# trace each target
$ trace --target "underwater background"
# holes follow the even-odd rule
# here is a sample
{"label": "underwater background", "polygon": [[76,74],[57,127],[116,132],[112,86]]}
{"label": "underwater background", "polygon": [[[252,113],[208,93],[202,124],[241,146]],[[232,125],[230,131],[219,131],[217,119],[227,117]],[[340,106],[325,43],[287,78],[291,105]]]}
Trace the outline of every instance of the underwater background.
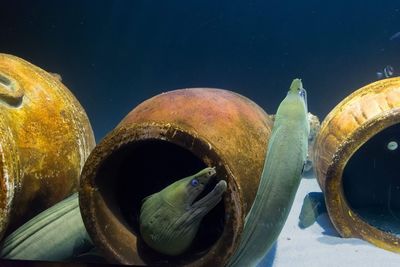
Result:
{"label": "underwater background", "polygon": [[[400,76],[400,1],[283,1],[197,1],[110,0],[34,1],[15,0],[2,2],[0,52],[20,57],[49,72],[61,75],[62,81],[74,94],[87,113],[98,143],[138,104],[160,93],[182,88],[207,87],[227,89],[248,97],[270,114],[274,114],[288,90],[291,80],[301,77],[308,96],[308,110],[322,120],[343,99],[359,88],[378,80]],[[349,216],[353,218],[352,211],[366,221],[361,230],[371,225],[398,238],[400,234],[400,182],[398,178],[398,166],[400,137],[400,108],[400,79],[386,79],[364,90],[352,110],[344,105],[336,109],[335,119],[331,119],[316,145],[316,172],[304,172],[290,214],[278,239],[258,266],[381,266],[382,262],[387,266],[400,266],[400,256],[390,250],[398,252],[399,242],[395,241],[388,251],[374,246],[352,235],[341,237],[332,215],[327,216],[328,190],[321,192],[321,172],[324,185],[334,171],[328,174],[321,159],[329,158],[334,154],[332,162],[346,161],[340,192],[350,204]],[[149,148],[148,143],[142,147],[126,147],[119,156],[123,167],[115,171],[113,160],[99,177],[112,177],[100,185],[107,189],[114,181],[119,203],[124,203],[121,209],[130,210],[131,200],[125,196],[135,195],[135,203],[140,203],[143,197],[159,184],[167,166],[172,170],[183,165],[189,170],[197,168],[204,163],[181,164],[183,159],[191,162],[190,155],[156,145]],[[390,110],[395,119],[392,124],[363,145],[347,164],[346,154],[340,149],[365,137],[372,130],[364,123],[373,117],[377,109],[380,115]],[[164,162],[162,151],[167,151],[169,160],[148,179],[149,183],[140,182],[143,195],[130,193],[135,184],[130,177],[130,162],[146,162],[150,165],[139,163],[139,177],[156,162]],[[366,135],[340,143],[335,141],[348,134],[354,121],[358,129],[365,130]],[[134,212],[123,214],[132,225],[139,222],[130,219],[138,214],[139,205]],[[33,163],[36,154],[26,153]],[[206,93],[202,90],[200,98],[208,100]],[[40,116],[39,122],[47,122],[46,117]],[[88,152],[95,142],[88,141]],[[386,105],[374,105],[382,99]],[[245,127],[245,132],[251,134],[251,127]],[[208,123],[201,126],[204,130],[212,124]],[[149,151],[147,159],[141,151]],[[77,202],[77,218],[81,219]],[[171,111],[173,105],[167,105],[166,110]],[[48,131],[51,138],[58,138]]]}
{"label": "underwater background", "polygon": [[87,112],[93,127],[97,141],[104,137],[133,107],[152,96],[174,89],[193,87],[213,87],[227,89],[243,94],[256,102],[270,114],[274,113],[294,77],[303,78],[303,83],[308,92],[309,111],[323,118],[333,107],[354,90],[387,74],[396,76],[400,70],[400,35],[400,2],[395,0],[377,1],[239,1],[235,0],[211,1],[114,1],[110,0],[88,1],[24,1],[19,0],[2,2],[0,51],[21,57],[48,71],[60,74],[64,83],[75,95]]}

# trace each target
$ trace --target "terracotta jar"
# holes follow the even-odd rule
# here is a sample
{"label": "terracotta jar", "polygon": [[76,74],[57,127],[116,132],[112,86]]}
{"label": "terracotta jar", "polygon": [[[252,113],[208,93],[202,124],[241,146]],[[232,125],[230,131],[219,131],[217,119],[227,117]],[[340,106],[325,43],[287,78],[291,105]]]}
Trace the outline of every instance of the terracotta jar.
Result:
{"label": "terracotta jar", "polygon": [[335,227],[343,237],[358,237],[370,242],[382,248],[393,251],[400,252],[400,237],[392,230],[399,231],[389,225],[398,218],[396,214],[400,207],[400,179],[396,178],[399,172],[399,152],[396,145],[400,142],[400,78],[391,78],[372,83],[356,91],[347,97],[332,110],[322,123],[320,131],[317,137],[314,154],[314,164],[319,183],[325,195],[326,204],[331,219]]}
{"label": "terracotta jar", "polygon": [[87,157],[95,144],[93,133],[88,119],[82,107],[72,94],[60,81],[57,77],[15,56],[0,54],[0,190],[0,235],[3,236],[8,226],[9,230],[18,226],[41,211],[51,206],[78,189],[80,172]]}
{"label": "terracotta jar", "polygon": [[[196,266],[221,266],[225,264],[238,244],[238,238],[242,230],[245,215],[249,210],[256,193],[265,157],[267,142],[271,130],[272,122],[268,115],[256,104],[243,96],[226,90],[215,89],[195,88],[172,91],[158,95],[142,103],[130,112],[122,121],[93,151],[85,165],[81,178],[80,203],[82,215],[87,229],[92,239],[110,261],[125,264],[182,264]],[[157,192],[174,181],[192,174],[207,166],[215,166],[218,178],[226,180],[228,187],[222,202],[205,217],[190,250],[178,257],[168,257],[155,252],[146,246],[140,238],[138,220],[142,199],[153,192]]]}

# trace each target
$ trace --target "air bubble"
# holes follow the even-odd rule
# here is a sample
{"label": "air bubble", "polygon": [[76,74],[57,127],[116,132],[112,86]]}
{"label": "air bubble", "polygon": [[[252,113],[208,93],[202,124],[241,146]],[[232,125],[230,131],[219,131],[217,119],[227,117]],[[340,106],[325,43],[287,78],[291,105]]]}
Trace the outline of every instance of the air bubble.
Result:
{"label": "air bubble", "polygon": [[391,151],[393,151],[397,149],[398,147],[398,143],[395,141],[390,141],[387,145],[387,149]]}

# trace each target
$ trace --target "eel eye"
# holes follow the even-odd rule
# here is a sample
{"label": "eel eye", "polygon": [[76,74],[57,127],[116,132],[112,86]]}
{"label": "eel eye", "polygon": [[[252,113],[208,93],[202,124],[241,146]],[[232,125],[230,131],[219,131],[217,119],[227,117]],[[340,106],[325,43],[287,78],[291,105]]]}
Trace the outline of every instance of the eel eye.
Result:
{"label": "eel eye", "polygon": [[199,181],[196,179],[192,179],[194,180],[191,180],[191,184],[194,188],[195,187],[199,184]]}

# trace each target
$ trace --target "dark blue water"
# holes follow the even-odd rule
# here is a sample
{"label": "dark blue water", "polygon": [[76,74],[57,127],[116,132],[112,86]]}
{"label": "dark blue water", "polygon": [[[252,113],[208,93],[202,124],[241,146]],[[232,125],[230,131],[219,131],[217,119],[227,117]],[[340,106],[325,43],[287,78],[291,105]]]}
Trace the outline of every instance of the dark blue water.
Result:
{"label": "dark blue water", "polygon": [[131,109],[144,100],[161,92],[185,87],[215,87],[233,90],[253,99],[269,113],[274,113],[294,77],[301,77],[308,92],[309,110],[323,118],[337,103],[354,90],[376,79],[376,72],[388,65],[394,66],[394,75],[400,74],[400,39],[389,40],[391,36],[400,30],[400,1],[360,1],[293,1],[239,1],[235,0],[161,1],[142,0],[126,1],[91,1],[87,0],[43,1],[13,1],[2,2],[0,21],[0,51],[21,57],[49,71],[61,74],[63,81],[76,96],[87,111],[98,141],[113,128]]}

